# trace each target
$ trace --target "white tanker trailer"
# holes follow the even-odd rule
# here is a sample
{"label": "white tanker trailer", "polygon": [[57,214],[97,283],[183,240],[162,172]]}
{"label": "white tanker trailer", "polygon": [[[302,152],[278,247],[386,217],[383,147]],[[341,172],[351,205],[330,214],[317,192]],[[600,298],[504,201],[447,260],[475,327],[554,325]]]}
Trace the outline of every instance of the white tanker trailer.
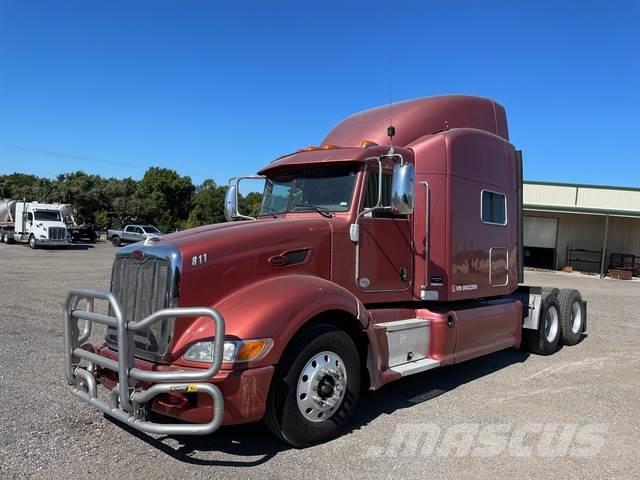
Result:
{"label": "white tanker trailer", "polygon": [[0,205],[0,242],[5,243],[28,243],[32,249],[42,246],[63,246],[71,244],[72,237],[70,232],[63,221],[59,205],[12,200],[1,200]]}

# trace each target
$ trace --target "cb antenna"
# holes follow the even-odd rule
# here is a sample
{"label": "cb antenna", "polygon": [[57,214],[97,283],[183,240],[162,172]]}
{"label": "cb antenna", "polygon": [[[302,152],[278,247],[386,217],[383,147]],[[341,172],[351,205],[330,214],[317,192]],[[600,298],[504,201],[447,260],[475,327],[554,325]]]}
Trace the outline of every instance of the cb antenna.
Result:
{"label": "cb antenna", "polygon": [[391,44],[390,49],[390,60],[389,67],[390,65],[389,84],[390,91],[389,94],[389,112],[390,118],[389,125],[387,129],[387,134],[390,140],[391,149],[390,150],[390,154],[393,154],[393,138],[396,132],[393,123],[393,48]]}

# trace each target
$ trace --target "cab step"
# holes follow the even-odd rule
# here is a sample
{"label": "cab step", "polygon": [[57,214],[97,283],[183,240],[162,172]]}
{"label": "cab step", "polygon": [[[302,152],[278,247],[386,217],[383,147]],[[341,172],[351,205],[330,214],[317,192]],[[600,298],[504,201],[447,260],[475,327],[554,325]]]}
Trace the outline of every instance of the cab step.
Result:
{"label": "cab step", "polygon": [[403,376],[406,376],[426,371],[440,366],[440,361],[429,358],[424,358],[422,359],[413,361],[401,364],[390,368],[390,370],[394,372],[399,373]]}

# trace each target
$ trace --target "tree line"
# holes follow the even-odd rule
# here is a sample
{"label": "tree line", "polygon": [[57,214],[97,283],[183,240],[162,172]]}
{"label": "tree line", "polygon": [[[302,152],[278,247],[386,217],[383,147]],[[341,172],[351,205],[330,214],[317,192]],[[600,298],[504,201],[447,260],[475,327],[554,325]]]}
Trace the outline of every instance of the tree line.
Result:
{"label": "tree line", "polygon": [[[227,186],[217,185],[214,180],[208,179],[196,186],[189,176],[181,176],[175,170],[151,166],[140,180],[107,178],[79,171],[59,175],[53,179],[18,173],[0,176],[0,199],[8,199],[34,201],[49,203],[68,203],[74,205],[77,223],[95,224],[100,228],[118,227],[129,222],[155,224],[161,231],[168,232],[225,221],[223,209]],[[250,215],[257,214],[261,201],[261,194],[250,193],[239,198],[240,209]]]}

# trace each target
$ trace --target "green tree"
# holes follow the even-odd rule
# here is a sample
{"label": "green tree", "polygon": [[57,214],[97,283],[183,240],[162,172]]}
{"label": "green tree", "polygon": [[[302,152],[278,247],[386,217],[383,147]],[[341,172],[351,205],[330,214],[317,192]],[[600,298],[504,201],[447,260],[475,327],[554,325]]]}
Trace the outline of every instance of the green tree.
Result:
{"label": "green tree", "polygon": [[191,204],[191,198],[195,189],[190,177],[186,176],[181,176],[174,170],[157,167],[151,167],[145,173],[142,179],[138,182],[133,207],[136,216],[143,222],[153,223],[163,231],[169,232],[184,226],[185,222],[189,215]]}
{"label": "green tree", "polygon": [[239,199],[240,211],[245,214],[249,216],[255,217],[259,214],[262,201],[262,194],[255,192],[250,192],[245,196],[241,196]]}
{"label": "green tree", "polygon": [[104,195],[104,186],[105,180],[96,175],[89,175],[82,171],[59,175],[57,178],[56,187],[50,196],[52,201],[74,204],[76,221],[80,223],[95,223],[98,212],[103,211],[108,209],[111,200]]}
{"label": "green tree", "polygon": [[197,187],[192,198],[192,208],[188,219],[187,226],[192,227],[208,224],[220,223],[225,221],[224,212],[224,197],[227,190],[227,186],[219,186],[211,179],[206,179],[201,186]]}
{"label": "green tree", "polygon": [[[170,232],[177,228],[188,228],[208,224],[224,222],[224,197],[228,187],[218,185],[210,178],[195,188],[189,176],[181,176],[175,170],[153,167],[148,169],[141,180],[108,178],[79,171],[62,174],[52,180],[27,174],[15,173],[0,176],[0,199],[5,198],[32,201],[67,203],[73,204],[76,213],[75,218],[78,223],[95,223],[104,228],[118,227],[129,222],[155,223],[162,231]],[[256,216],[260,208],[262,194],[252,192],[245,196],[239,195],[240,210],[244,215]]]}

